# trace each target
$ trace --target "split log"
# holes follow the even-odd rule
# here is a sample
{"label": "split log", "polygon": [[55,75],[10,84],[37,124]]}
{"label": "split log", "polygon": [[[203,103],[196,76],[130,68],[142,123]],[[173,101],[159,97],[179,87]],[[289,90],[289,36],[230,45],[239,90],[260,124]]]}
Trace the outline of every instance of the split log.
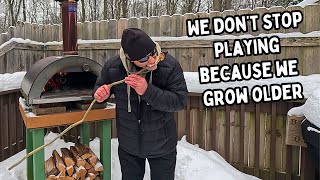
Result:
{"label": "split log", "polygon": [[66,166],[69,167],[69,166],[73,166],[75,165],[75,161],[72,154],[70,150],[66,148],[61,148],[62,157],[64,161]]}
{"label": "split log", "polygon": [[88,162],[87,161],[84,167],[86,170],[91,169],[93,166]]}
{"label": "split log", "polygon": [[89,149],[89,147],[79,143],[80,144],[76,144],[76,148],[78,153],[81,158],[86,159],[87,159],[93,155],[89,152],[90,147]]}
{"label": "split log", "polygon": [[93,180],[95,179],[100,180],[99,174],[104,171],[103,166],[93,151],[87,145],[77,144],[77,146],[70,146],[70,150],[66,148],[61,148],[61,152],[62,156],[55,150],[52,152],[52,156],[46,161],[45,166],[47,180]]}
{"label": "split log", "polygon": [[68,166],[66,169],[68,176],[72,176],[74,172],[74,167],[72,166]]}
{"label": "split log", "polygon": [[86,179],[93,180],[97,175],[93,173],[87,173],[87,175]]}
{"label": "split log", "polygon": [[56,150],[54,150],[52,154],[53,157],[55,161],[57,169],[61,172],[61,171],[65,170],[66,167],[63,161],[63,160]]}
{"label": "split log", "polygon": [[54,160],[52,156],[47,160],[45,162],[45,167],[46,175],[47,177],[53,175],[57,175],[58,173],[58,169],[56,168]]}
{"label": "split log", "polygon": [[79,167],[75,166],[75,174],[74,172],[73,177],[77,180],[78,180],[83,176],[85,176],[87,172],[85,168],[82,166]]}
{"label": "split log", "polygon": [[52,175],[48,177],[47,180],[75,180],[75,178],[67,176],[63,177],[59,177]]}
{"label": "split log", "polygon": [[67,176],[63,177],[58,178],[58,180],[75,180],[75,178]]}
{"label": "split log", "polygon": [[[96,164],[98,160],[98,158],[95,153],[91,150],[89,146],[85,144],[78,146],[82,148],[80,149],[83,149],[83,151],[87,152],[92,155],[86,155],[91,157],[88,158],[84,157],[84,155],[82,155],[83,158],[87,160],[87,162],[88,162],[94,167]],[[89,169],[92,168],[88,166],[84,168]]]}
{"label": "split log", "polygon": [[66,170],[64,168],[64,170],[60,172],[57,176],[58,179],[62,177],[66,177]]}
{"label": "split log", "polygon": [[94,170],[98,172],[103,172],[104,170],[103,166],[100,161],[97,161],[96,165],[94,166]]}
{"label": "split log", "polygon": [[47,180],[56,180],[57,178],[57,176],[53,175],[51,175],[47,177]]}
{"label": "split log", "polygon": [[86,171],[89,173],[91,173],[97,175],[100,173],[96,171],[95,170],[93,166],[92,168]]}
{"label": "split log", "polygon": [[101,180],[99,176],[97,176],[93,179],[96,180]]}
{"label": "split log", "polygon": [[87,161],[93,166],[95,166],[95,165],[98,159],[95,153],[91,150],[89,146],[85,144],[81,144],[80,146],[83,150],[84,148],[84,151],[89,153],[90,154],[92,155],[87,159],[88,158],[83,158],[88,160]]}
{"label": "split log", "polygon": [[86,161],[80,157],[77,150],[75,146],[71,146],[70,148],[70,152],[72,153],[74,158],[76,162],[76,164],[78,167],[82,166],[84,167],[86,163]]}
{"label": "split log", "polygon": [[66,177],[66,170],[61,171],[57,176],[57,179],[61,180],[59,179]]}
{"label": "split log", "polygon": [[95,165],[97,162],[98,158],[94,152],[88,147],[89,149],[89,153],[93,154],[92,155],[92,156],[88,158],[89,163],[93,166],[95,166]]}

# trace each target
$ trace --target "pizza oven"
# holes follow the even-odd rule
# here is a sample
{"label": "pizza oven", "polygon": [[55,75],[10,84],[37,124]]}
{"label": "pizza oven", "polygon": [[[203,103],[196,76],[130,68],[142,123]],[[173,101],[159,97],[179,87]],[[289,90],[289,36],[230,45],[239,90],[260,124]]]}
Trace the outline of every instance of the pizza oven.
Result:
{"label": "pizza oven", "polygon": [[40,60],[31,67],[23,79],[21,86],[22,93],[28,105],[65,102],[73,101],[92,100],[92,92],[96,79],[102,68],[100,64],[90,59],[77,56],[52,56]]}
{"label": "pizza oven", "polygon": [[47,104],[55,104],[60,103],[88,101],[92,100],[92,92],[95,82],[101,71],[102,67],[101,65],[93,60],[78,55],[77,38],[77,29],[76,25],[77,21],[77,1],[60,1],[62,15],[63,37],[63,56],[53,56],[44,58],[36,62],[27,72],[23,79],[21,86],[21,92],[28,105],[33,106]]}

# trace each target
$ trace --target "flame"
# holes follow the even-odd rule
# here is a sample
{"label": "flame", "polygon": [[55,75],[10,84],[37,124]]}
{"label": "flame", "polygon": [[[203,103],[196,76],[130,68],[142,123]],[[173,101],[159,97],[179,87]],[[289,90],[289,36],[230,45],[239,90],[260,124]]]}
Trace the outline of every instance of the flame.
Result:
{"label": "flame", "polygon": [[66,82],[67,81],[65,76],[68,74],[65,72],[60,72],[56,74],[50,79],[49,80],[43,89],[43,92],[55,92],[60,91],[62,87]]}

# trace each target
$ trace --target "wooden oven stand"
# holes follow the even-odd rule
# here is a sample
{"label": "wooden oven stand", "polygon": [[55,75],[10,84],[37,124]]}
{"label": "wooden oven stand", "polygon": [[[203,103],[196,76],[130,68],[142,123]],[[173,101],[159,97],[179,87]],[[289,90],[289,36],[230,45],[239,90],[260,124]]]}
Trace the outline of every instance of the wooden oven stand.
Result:
{"label": "wooden oven stand", "polygon": [[[83,118],[85,111],[68,112],[48,115],[44,115],[32,117],[27,115],[25,111],[21,105],[19,105],[19,109],[24,121],[26,128],[26,149],[28,153],[44,144],[44,128],[65,125],[69,125],[79,121]],[[95,122],[99,121],[100,141],[100,160],[104,167],[104,171],[102,177],[103,180],[111,180],[111,135],[112,121],[115,117],[115,108],[105,109],[91,110],[88,114],[86,119],[86,123],[80,124],[81,133],[81,143],[89,145],[90,126],[89,122]],[[27,159],[27,176],[28,180],[42,180],[46,179],[45,172],[45,165],[44,148]]]}

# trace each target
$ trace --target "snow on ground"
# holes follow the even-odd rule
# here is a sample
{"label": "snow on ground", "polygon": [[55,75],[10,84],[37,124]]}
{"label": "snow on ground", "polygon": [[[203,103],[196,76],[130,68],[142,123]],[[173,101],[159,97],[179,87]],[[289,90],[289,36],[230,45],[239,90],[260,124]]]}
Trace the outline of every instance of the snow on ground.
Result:
{"label": "snow on ground", "polygon": [[318,1],[320,0],[303,0],[303,1],[296,5],[301,6],[303,7],[307,5],[314,4]]}
{"label": "snow on ground", "polygon": [[[245,174],[239,171],[226,162],[219,154],[213,151],[206,151],[200,148],[196,145],[189,144],[184,137],[178,142],[177,151],[177,160],[175,176],[175,180],[199,180],[197,179],[206,180],[218,179],[231,180],[257,180],[258,178]],[[0,179],[13,180],[27,180],[26,173],[26,161],[19,165],[10,172],[6,170],[25,155],[26,151],[24,150],[19,153],[0,163]],[[121,176],[120,165],[117,152],[118,143],[117,139],[112,139],[111,153],[112,159],[112,180],[120,180]],[[51,155],[53,150],[56,149],[61,154],[60,148],[64,147],[68,148],[75,143],[65,143],[62,139],[58,139],[49,146],[45,148],[45,159],[48,159]],[[99,145],[100,141],[99,138],[95,138],[90,144],[91,149],[96,153],[99,158]],[[51,132],[45,136],[45,142],[48,142],[56,136],[58,135]],[[150,174],[149,165],[147,164],[144,180],[150,180]]]}

